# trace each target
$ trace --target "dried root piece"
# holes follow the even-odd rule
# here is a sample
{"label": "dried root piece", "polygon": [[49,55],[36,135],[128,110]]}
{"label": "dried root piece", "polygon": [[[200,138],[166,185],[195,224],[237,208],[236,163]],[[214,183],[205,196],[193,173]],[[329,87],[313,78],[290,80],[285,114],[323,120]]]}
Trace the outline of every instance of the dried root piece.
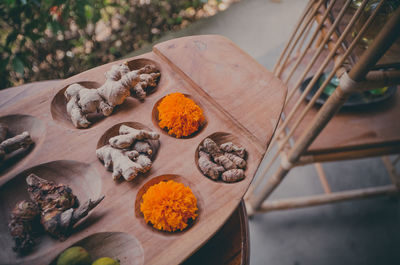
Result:
{"label": "dried root piece", "polygon": [[216,163],[223,166],[226,170],[232,169],[236,168],[236,165],[227,157],[224,154],[217,144],[212,140],[210,138],[206,138],[203,143],[203,145],[207,153],[210,154],[214,161]]}
{"label": "dried root piece", "polygon": [[137,141],[133,144],[132,148],[138,152],[141,153],[149,155],[152,155],[153,151],[151,148],[150,144],[146,141]]}
{"label": "dried root piece", "polygon": [[12,212],[10,221],[8,226],[11,234],[15,242],[14,251],[23,254],[29,251],[34,245],[34,237],[40,228],[39,225],[41,224],[46,232],[52,236],[63,240],[71,233],[73,226],[83,218],[104,199],[104,196],[96,200],[90,200],[80,206],[77,198],[68,186],[43,179],[31,173],[26,179],[28,186],[28,192],[33,202],[29,201],[24,201],[18,202]]}
{"label": "dried root piece", "polygon": [[157,81],[160,76],[160,73],[151,73],[147,74],[141,74],[140,77],[140,81],[131,87],[131,96],[135,97],[142,101],[144,100],[148,92],[157,85]]}
{"label": "dried root piece", "polygon": [[62,184],[58,184],[53,181],[49,181],[41,178],[34,174],[30,174],[26,179],[26,183],[28,184],[28,192],[32,201],[34,201],[39,207],[42,213],[42,219],[47,219],[44,217],[48,214],[54,215],[51,213],[54,211],[63,211],[70,208],[75,208],[79,206],[79,202],[78,198],[74,195],[71,188],[66,185]]}
{"label": "dried root piece", "polygon": [[246,153],[245,148],[241,147],[239,147],[235,145],[231,142],[228,142],[220,145],[220,149],[226,152],[232,153],[239,157],[244,158]]}
{"label": "dried root piece", "polygon": [[226,157],[231,161],[239,168],[245,168],[246,166],[246,161],[242,158],[238,156],[231,153],[227,153],[227,152],[223,155]]}
{"label": "dried root piece", "polygon": [[25,131],[21,134],[15,136],[11,138],[9,138],[5,140],[0,143],[0,161],[3,160],[6,154],[9,154],[21,148],[23,149],[27,149],[33,142],[31,138],[29,133]]}
{"label": "dried root piece", "polygon": [[88,212],[96,206],[103,200],[104,196],[94,201],[90,200],[78,208],[79,204],[78,198],[73,194],[71,188],[63,184],[58,184],[53,181],[45,180],[31,173],[26,180],[30,197],[39,207],[41,214],[40,221],[46,232],[55,237],[61,239],[65,239],[72,230],[73,225],[77,223],[81,219],[86,216]]}
{"label": "dried root piece", "polygon": [[229,159],[229,158],[224,155],[222,155],[218,157],[213,160],[218,164],[223,166],[226,170],[235,169],[236,167],[235,163]]}
{"label": "dried root piece", "polygon": [[204,174],[210,178],[214,180],[218,180],[220,176],[221,173],[225,171],[224,167],[216,164],[211,161],[210,155],[202,151],[199,151],[199,156],[198,163],[199,167],[203,173]]}
{"label": "dried root piece", "polygon": [[241,180],[245,177],[244,172],[242,169],[232,169],[224,172],[221,177],[223,181],[231,183],[232,182],[236,182]]}
{"label": "dried root piece", "polygon": [[225,143],[219,146],[210,138],[206,138],[203,143],[199,148],[199,159],[198,161],[199,167],[204,174],[214,180],[218,180],[220,176],[223,181],[228,182],[235,182],[245,178],[243,169],[246,167],[246,161],[244,160],[245,154],[245,149],[237,146],[230,142]]}
{"label": "dried root piece", "polygon": [[[129,155],[131,151],[127,151],[115,148],[109,145],[106,145],[96,150],[97,157],[102,160],[106,168],[112,169],[113,173],[112,176],[114,180],[116,180],[123,176],[125,180],[130,181],[134,179],[138,174],[139,172],[143,173],[147,172],[149,168],[148,161],[145,163],[143,162],[143,165],[138,162],[132,161]],[[139,160],[140,155],[138,155],[136,160]],[[141,157],[140,162],[144,160]],[[151,159],[150,161],[150,168],[151,166]]]}
{"label": "dried root piece", "polygon": [[141,154],[137,157],[136,162],[136,163],[140,164],[142,168],[140,172],[143,173],[145,173],[150,170],[151,166],[152,166],[152,162],[150,158],[146,155],[143,155]]}
{"label": "dried root piece", "polygon": [[64,211],[60,211],[53,215],[49,215],[45,222],[42,221],[43,226],[46,231],[51,235],[62,240],[63,240],[71,233],[73,226],[77,223],[82,219],[87,216],[90,211],[94,208],[103,200],[105,196],[103,196],[96,200],[92,200],[90,199],[86,202],[77,208],[70,208]]}
{"label": "dried root piece", "polygon": [[111,80],[116,81],[120,80],[122,76],[129,72],[130,72],[130,70],[127,64],[127,62],[124,63],[119,65],[113,65],[110,70],[105,73],[105,78]]}
{"label": "dried root piece", "polygon": [[211,139],[210,138],[206,138],[203,142],[203,146],[205,151],[209,154],[210,154],[213,159],[215,159],[218,157],[223,155],[223,153],[216,143]]}
{"label": "dried root piece", "polygon": [[109,139],[109,145],[104,146],[96,150],[97,157],[104,162],[105,167],[113,171],[112,175],[114,180],[118,179],[122,175],[126,181],[131,181],[140,173],[145,173],[149,171],[152,165],[152,161],[149,157],[153,152],[150,145],[146,140],[156,140],[160,138],[158,133],[146,130],[138,130],[122,124],[119,129],[119,135],[113,137]]}
{"label": "dried root piece", "polygon": [[112,137],[109,141],[110,145],[116,148],[127,148],[133,144],[136,140],[142,140],[146,139],[155,140],[159,139],[159,134],[155,132],[145,130],[141,130],[135,129],[125,125],[121,125],[119,131],[120,135]]}
{"label": "dried root piece", "polygon": [[123,103],[127,97],[131,95],[143,100],[146,95],[144,88],[155,86],[160,75],[157,69],[151,65],[147,65],[140,69],[132,71],[131,72],[126,64],[124,64],[117,66],[113,66],[110,71],[105,73],[106,81],[102,86],[96,89],[89,89],[77,84],[73,84],[68,87],[67,88],[64,94],[68,102],[67,105],[67,111],[75,127],[80,128],[86,128],[91,124],[87,119],[87,115],[91,113],[101,113],[105,116],[110,116],[114,108],[114,107]]}
{"label": "dried root piece", "polygon": [[40,212],[38,206],[34,203],[25,200],[17,203],[11,214],[11,219],[8,225],[10,233],[14,240],[15,244],[13,248],[14,251],[20,254],[24,254],[30,251],[35,244],[34,239],[33,227],[38,224],[39,214]]}

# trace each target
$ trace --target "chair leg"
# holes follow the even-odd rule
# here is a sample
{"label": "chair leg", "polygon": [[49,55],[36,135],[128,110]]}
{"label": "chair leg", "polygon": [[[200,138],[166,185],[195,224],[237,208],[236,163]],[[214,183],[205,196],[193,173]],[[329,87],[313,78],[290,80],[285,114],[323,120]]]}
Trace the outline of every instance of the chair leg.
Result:
{"label": "chair leg", "polygon": [[[400,189],[400,175],[396,170],[395,165],[388,156],[384,156],[383,155],[382,160],[387,171],[390,177],[393,184],[399,189]],[[397,162],[396,159],[395,162]]]}
{"label": "chair leg", "polygon": [[259,210],[261,205],[271,194],[282,181],[289,171],[289,169],[285,169],[281,166],[280,165],[278,169],[273,176],[268,179],[268,180],[259,192],[253,193],[246,201],[246,206],[248,213],[249,216],[253,215],[253,214]]}

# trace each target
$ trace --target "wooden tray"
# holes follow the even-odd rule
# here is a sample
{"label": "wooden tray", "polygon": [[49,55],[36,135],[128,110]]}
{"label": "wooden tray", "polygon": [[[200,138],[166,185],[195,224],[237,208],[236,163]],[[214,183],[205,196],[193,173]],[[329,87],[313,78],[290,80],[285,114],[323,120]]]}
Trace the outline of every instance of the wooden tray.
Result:
{"label": "wooden tray", "polygon": [[[151,53],[101,66],[56,83],[52,82],[38,93],[25,97],[19,96],[17,102],[0,105],[1,118],[10,120],[10,124],[19,124],[19,130],[23,130],[25,122],[21,122],[22,115],[30,115],[30,128],[35,128],[35,146],[23,159],[0,173],[0,215],[1,219],[0,264],[48,264],[64,249],[78,242],[96,255],[117,256],[123,264],[178,264],[197,250],[220,228],[235,209],[244,195],[264,154],[279,119],[286,94],[286,87],[276,78],[229,40],[220,36],[194,36],[169,41],[156,45]],[[62,242],[43,235],[32,254],[18,258],[11,250],[12,241],[7,228],[10,212],[16,201],[28,197],[24,179],[31,171],[42,177],[70,185],[81,201],[104,194],[106,198],[77,228],[69,238]],[[131,97],[115,110],[111,116],[100,120],[87,129],[77,129],[72,126],[65,112],[65,102],[59,94],[68,85],[77,82],[86,82],[86,85],[96,86],[105,81],[104,74],[112,65],[128,60],[133,68],[149,62],[157,65],[161,72],[161,79],[155,91],[146,98],[144,104]],[[126,122],[138,123],[160,133],[160,146],[151,171],[131,182],[115,182],[95,155],[96,148],[106,132],[114,125]],[[136,205],[145,187],[162,179],[157,176],[167,175],[190,186],[198,199],[199,216],[191,227],[182,232],[168,233],[157,231],[145,223]],[[230,139],[247,148],[248,153],[246,177],[243,181],[232,184],[213,181],[202,175],[196,164],[195,153],[200,141],[211,135],[218,138]],[[203,108],[207,121],[206,127],[192,138],[178,139],[171,137],[158,127],[152,114],[154,105],[163,97],[173,92],[181,92],[190,96]],[[0,96],[7,93],[0,91]]]}

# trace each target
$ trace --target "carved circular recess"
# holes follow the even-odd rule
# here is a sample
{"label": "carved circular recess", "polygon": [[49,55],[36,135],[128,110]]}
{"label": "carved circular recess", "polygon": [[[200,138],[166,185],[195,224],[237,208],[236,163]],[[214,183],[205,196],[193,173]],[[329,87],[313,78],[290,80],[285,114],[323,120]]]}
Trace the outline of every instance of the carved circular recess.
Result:
{"label": "carved circular recess", "polygon": [[161,74],[157,81],[157,86],[151,89],[146,91],[147,95],[154,93],[157,90],[158,86],[158,85],[163,77],[163,76],[160,65],[156,62],[152,60],[143,58],[139,58],[141,59],[135,59],[127,61],[127,64],[130,70],[137,70],[147,65],[151,65],[156,67]]}
{"label": "carved circular recess", "polygon": [[[193,183],[185,177],[180,175],[172,174],[165,174],[153,178],[145,183],[139,190],[136,197],[135,204],[135,215],[139,220],[143,227],[148,231],[157,232],[163,235],[168,236],[172,236],[176,234],[184,233],[189,230],[201,220],[201,214],[203,207],[203,200],[200,195],[199,191]],[[140,209],[140,205],[142,201],[142,197],[147,191],[150,187],[163,181],[168,181],[172,180],[176,182],[182,183],[191,189],[193,193],[197,200],[197,205],[198,209],[197,212],[198,216],[182,231],[169,232],[165,231],[161,231],[153,227],[152,225],[145,222],[144,217]]]}
{"label": "carved circular recess", "polygon": [[205,112],[205,108],[200,104],[191,96],[187,94],[184,94],[184,96],[191,99],[203,110],[203,114],[205,118],[203,123],[202,123],[197,131],[188,136],[180,137],[182,138],[177,138],[172,133],[172,135],[168,133],[168,129],[164,128],[161,128],[159,125],[160,119],[159,121],[159,116],[158,107],[160,103],[167,95],[158,100],[153,107],[152,114],[152,121],[155,126],[160,129],[162,133],[171,137],[178,139],[189,139],[195,137],[201,133],[206,127],[208,122],[207,121],[207,116]]}
{"label": "carved circular recess", "polygon": [[[209,179],[208,177],[204,175],[200,169],[198,161],[199,157],[199,147],[204,144],[203,143],[206,138],[210,138],[212,140],[218,145],[220,145],[227,142],[231,142],[236,145],[238,146],[245,147],[241,142],[239,138],[229,133],[223,132],[216,132],[206,137],[201,141],[196,149],[195,154],[195,162],[198,169],[202,175]],[[246,148],[245,160],[248,161],[248,158],[249,154],[247,149]],[[215,182],[226,183],[220,179]],[[245,173],[247,168],[247,166],[244,170]]]}
{"label": "carved circular recess", "polygon": [[[153,131],[153,130],[146,126],[138,122],[123,122],[114,125],[105,132],[100,138],[97,144],[97,149],[100,148],[105,145],[109,144],[109,139],[115,136],[119,135],[119,129],[121,125],[125,125],[134,128],[134,129],[143,130]],[[159,140],[146,140],[150,145],[153,152],[150,157],[152,161],[154,161],[157,155],[160,144]]]}
{"label": "carved circular recess", "polygon": [[[67,101],[64,95],[64,93],[68,86],[73,84],[73,82],[60,90],[54,97],[51,103],[51,113],[53,120],[62,125],[68,128],[77,129],[73,124],[70,117],[67,112]],[[105,118],[102,114],[98,113],[94,114],[88,114],[88,120],[92,123],[87,129],[91,128],[95,126],[102,120]],[[96,82],[88,81],[81,82],[76,82],[86,88],[95,89],[101,86],[101,84]]]}
{"label": "carved circular recess", "polygon": [[25,160],[42,141],[45,135],[45,127],[43,122],[39,119],[29,115],[14,114],[16,115],[11,115],[0,117],[0,123],[4,124],[8,127],[7,132],[6,138],[10,138],[20,134],[26,131],[29,133],[34,143],[26,149],[20,149],[6,155],[2,161],[0,161],[0,175],[4,174],[16,166],[18,162],[22,162],[22,160]]}
{"label": "carved circular recess", "polygon": [[[60,160],[34,166],[20,173],[0,187],[0,217],[2,221],[0,224],[0,246],[4,246],[0,250],[0,260],[6,264],[10,264],[14,263],[16,256],[12,249],[14,243],[8,229],[8,222],[10,219],[10,214],[16,203],[22,200],[29,200],[29,195],[27,191],[26,177],[32,173],[44,179],[49,180],[68,185],[82,204],[89,199],[96,199],[101,196],[102,181],[96,170],[92,168],[89,164],[68,160]],[[34,248],[32,252],[23,257],[25,261],[30,259],[30,255],[34,256],[36,254],[46,250],[59,241],[43,233]],[[97,218],[92,216],[90,212],[88,216],[82,222],[90,218]]]}
{"label": "carved circular recess", "polygon": [[[122,232],[103,232],[90,235],[79,241],[70,246],[80,246],[87,250],[91,257],[92,261],[102,257],[109,257],[118,260],[120,265],[140,265],[144,264],[144,252],[142,246],[137,238],[132,235]],[[56,257],[49,265],[56,265],[57,259]]]}

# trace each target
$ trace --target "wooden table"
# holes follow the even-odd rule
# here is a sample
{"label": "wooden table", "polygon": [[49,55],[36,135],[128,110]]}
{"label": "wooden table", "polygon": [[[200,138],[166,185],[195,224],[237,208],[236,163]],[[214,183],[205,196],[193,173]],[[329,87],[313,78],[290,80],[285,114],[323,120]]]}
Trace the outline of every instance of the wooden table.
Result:
{"label": "wooden table", "polygon": [[[16,164],[0,172],[0,217],[6,220],[16,200],[23,198],[25,193],[24,180],[27,173],[43,174],[44,178],[59,180],[70,185],[79,198],[95,197],[105,193],[106,199],[88,217],[84,224],[64,242],[60,242],[44,235],[37,250],[26,257],[16,257],[10,250],[11,239],[4,222],[0,227],[0,258],[10,264],[45,264],[55,258],[60,251],[74,244],[89,245],[95,253],[103,244],[108,246],[105,255],[123,255],[122,265],[134,260],[138,264],[177,264],[182,262],[207,242],[225,223],[239,205],[262,159],[280,117],[286,94],[286,87],[268,71],[226,38],[219,36],[194,36],[169,41],[156,45],[150,53],[94,68],[65,80],[31,84],[0,92],[0,120],[9,121],[20,131],[25,123],[32,129],[37,141],[33,150]],[[130,97],[108,117],[92,125],[89,129],[81,130],[74,128],[66,115],[63,89],[74,82],[83,82],[90,86],[98,86],[105,80],[103,75],[112,65],[128,61],[133,68],[149,62],[157,66],[161,73],[161,79],[154,93],[149,94],[143,104]],[[100,140],[115,125],[133,121],[159,132],[161,144],[150,172],[130,182],[113,182],[111,175],[97,159],[94,152]],[[175,179],[191,187],[198,199],[199,217],[189,229],[179,233],[161,233],[145,223],[137,206],[140,199],[140,195],[146,184],[161,180],[167,174],[172,174]],[[224,137],[246,147],[248,155],[245,180],[232,184],[212,181],[201,174],[197,167],[195,155],[197,147],[204,137]],[[199,133],[188,139],[175,139],[159,128],[152,114],[152,109],[162,97],[173,92],[181,92],[189,95],[204,109],[207,124]],[[241,241],[228,249],[237,249],[230,253],[230,258],[216,260],[225,263],[248,260],[248,237],[242,231],[248,226],[237,222],[228,230],[234,242]],[[241,212],[236,220],[245,220],[243,206]],[[114,242],[125,242],[123,246],[116,246]],[[229,237],[224,237],[220,240],[230,241]]]}

